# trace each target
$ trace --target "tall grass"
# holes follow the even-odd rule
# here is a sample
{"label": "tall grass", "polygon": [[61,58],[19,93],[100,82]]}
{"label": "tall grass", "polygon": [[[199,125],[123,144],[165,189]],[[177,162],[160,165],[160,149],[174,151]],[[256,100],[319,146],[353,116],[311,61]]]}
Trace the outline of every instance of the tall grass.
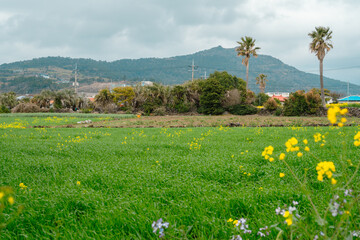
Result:
{"label": "tall grass", "polygon": [[[25,207],[20,215],[0,232],[2,239],[28,238],[33,239],[51,239],[55,238],[72,239],[155,239],[159,236],[154,234],[151,224],[161,218],[170,224],[165,231],[165,239],[229,239],[239,233],[239,229],[229,222],[229,218],[236,219],[245,218],[252,233],[248,238],[257,240],[260,227],[271,226],[268,238],[275,239],[280,231],[284,239],[300,237],[307,239],[300,231],[295,231],[298,225],[286,226],[284,217],[275,214],[275,209],[291,205],[294,200],[299,203],[297,207],[303,225],[312,237],[324,229],[316,223],[311,203],[283,163],[276,158],[285,148],[284,143],[293,136],[300,140],[307,139],[310,152],[304,152],[302,157],[289,153],[286,157],[287,162],[300,179],[306,181],[312,201],[320,213],[324,214],[333,196],[331,192],[338,186],[344,186],[341,175],[346,171],[349,176],[356,171],[360,155],[357,147],[353,145],[353,137],[360,128],[356,127],[335,128],[329,127],[245,128],[220,128],[148,129],[105,129],[99,130],[79,129],[0,129],[1,156],[0,161],[0,186],[9,186],[14,190],[15,204],[8,207],[9,214],[21,206]],[[334,162],[337,168],[337,186],[317,180],[316,166],[321,159]],[[359,230],[358,204],[349,219],[349,229]],[[264,148],[272,144],[275,161],[270,162],[261,156]],[[315,142],[313,136],[316,132],[326,136],[326,143]],[[360,175],[356,174],[350,187],[358,192]],[[341,217],[333,217],[332,222],[338,221]],[[279,173],[285,173],[285,177],[279,177]],[[19,187],[22,182],[27,188]]]}

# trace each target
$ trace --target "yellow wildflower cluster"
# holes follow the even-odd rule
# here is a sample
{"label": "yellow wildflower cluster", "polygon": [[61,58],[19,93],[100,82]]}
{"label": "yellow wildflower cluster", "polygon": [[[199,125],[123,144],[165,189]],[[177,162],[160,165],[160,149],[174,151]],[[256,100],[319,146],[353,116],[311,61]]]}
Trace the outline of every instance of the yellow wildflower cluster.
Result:
{"label": "yellow wildflower cluster", "polygon": [[27,188],[27,187],[24,183],[20,183],[19,186],[21,189],[22,190],[26,190]]}
{"label": "yellow wildflower cluster", "polygon": [[212,131],[210,129],[208,132],[202,133],[200,138],[193,138],[193,142],[192,140],[189,144],[188,142],[189,148],[191,150],[200,150],[201,148],[201,142],[205,140],[205,137],[212,135]]}
{"label": "yellow wildflower cluster", "polygon": [[358,132],[354,137],[354,144],[356,147],[360,146],[360,132]]}
{"label": "yellow wildflower cluster", "polygon": [[293,224],[293,217],[292,213],[291,215],[289,211],[285,211],[285,213],[283,215],[284,218],[286,218],[285,221],[287,224],[289,226]]}
{"label": "yellow wildflower cluster", "polygon": [[321,134],[321,133],[317,133],[313,135],[314,139],[315,142],[319,142],[322,141],[321,147],[322,147],[324,146],[326,142],[325,137],[326,136]]}
{"label": "yellow wildflower cluster", "polygon": [[[345,109],[340,109],[340,107],[336,106],[332,107],[331,106],[328,110],[328,114],[327,115],[328,119],[332,125],[337,123],[337,116],[340,115],[345,115],[348,111],[348,109],[344,108]],[[345,117],[342,117],[340,120],[340,122],[338,124],[339,127],[343,127],[344,123],[347,121]]]}
{"label": "yellow wildflower cluster", "polygon": [[334,184],[336,184],[337,181],[333,178],[332,177],[333,172],[335,172],[335,166],[333,162],[325,161],[318,163],[318,164],[316,168],[318,176],[317,178],[319,181],[323,181],[323,177],[324,173],[328,178],[329,179],[331,179],[331,183]]}
{"label": "yellow wildflower cluster", "polygon": [[251,173],[249,172],[245,172],[247,171],[243,170],[243,166],[240,166],[239,168],[242,174],[249,177],[251,176]]}
{"label": "yellow wildflower cluster", "polygon": [[5,124],[7,123],[3,123],[1,124],[0,122],[0,129],[14,128],[17,129],[23,129],[27,128],[22,124],[24,123],[18,122],[12,122],[14,123]]}
{"label": "yellow wildflower cluster", "polygon": [[15,200],[13,196],[13,190],[9,187],[0,187],[0,207],[1,207],[5,206],[3,204],[9,203],[7,204],[13,205],[15,202]]}
{"label": "yellow wildflower cluster", "polygon": [[285,144],[285,145],[287,149],[285,150],[288,152],[292,151],[290,152],[298,151],[300,150],[299,146],[295,146],[298,144],[298,140],[296,138],[292,137],[292,138],[288,140]]}
{"label": "yellow wildflower cluster", "polygon": [[268,161],[272,162],[274,161],[274,158],[273,157],[269,157],[273,154],[274,149],[271,145],[267,147],[265,147],[265,148],[263,152],[262,151],[262,155],[266,160],[270,160]]}
{"label": "yellow wildflower cluster", "polygon": [[226,132],[230,130],[230,128],[228,127],[223,127],[221,124],[220,127],[217,129],[220,131],[222,131]]}
{"label": "yellow wildflower cluster", "polygon": [[[68,118],[66,117],[62,117],[64,118],[53,116],[55,117],[48,117],[45,119],[43,119],[47,122],[56,123],[62,123],[62,122],[66,123],[68,122]],[[74,117],[71,118],[74,119]]]}

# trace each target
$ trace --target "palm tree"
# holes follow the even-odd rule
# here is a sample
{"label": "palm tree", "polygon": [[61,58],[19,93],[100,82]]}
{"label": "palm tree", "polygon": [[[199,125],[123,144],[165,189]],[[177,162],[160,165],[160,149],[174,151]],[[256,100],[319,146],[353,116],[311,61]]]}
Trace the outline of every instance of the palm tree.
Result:
{"label": "palm tree", "polygon": [[245,38],[243,37],[241,38],[241,42],[237,42],[240,46],[239,45],[236,49],[237,53],[238,51],[237,55],[240,56],[244,56],[244,58],[242,60],[242,64],[246,66],[246,90],[248,90],[248,79],[249,67],[249,63],[250,55],[252,55],[255,57],[257,57],[257,55],[256,51],[260,49],[260,47],[255,47],[255,39],[245,36]]}
{"label": "palm tree", "polygon": [[324,90],[323,77],[323,60],[326,54],[333,46],[331,42],[332,35],[331,37],[332,32],[329,27],[325,27],[319,26],[321,27],[315,27],[315,30],[308,34],[308,36],[310,36],[312,40],[310,44],[310,51],[313,53],[317,56],[320,63],[320,79],[321,95],[322,103],[323,107],[326,107],[325,100]]}
{"label": "palm tree", "polygon": [[259,74],[258,78],[257,76],[256,79],[256,84],[259,84],[260,92],[263,93],[264,93],[265,88],[266,86],[266,82],[270,80],[267,79],[267,75],[263,74]]}
{"label": "palm tree", "polygon": [[100,105],[100,106],[104,107],[108,104],[112,102],[113,102],[113,96],[109,89],[103,89],[98,92],[98,93],[95,97],[95,103]]}

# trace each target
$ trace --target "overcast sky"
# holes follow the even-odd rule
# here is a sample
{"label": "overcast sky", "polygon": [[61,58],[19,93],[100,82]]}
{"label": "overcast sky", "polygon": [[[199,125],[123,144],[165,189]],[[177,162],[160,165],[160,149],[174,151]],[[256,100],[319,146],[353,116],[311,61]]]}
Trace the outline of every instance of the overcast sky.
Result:
{"label": "overcast sky", "polygon": [[303,71],[318,73],[318,60],[309,50],[310,39],[307,34],[319,26],[329,26],[333,32],[333,49],[326,55],[324,63],[324,76],[360,84],[360,0],[184,0],[1,0],[0,17],[0,64],[16,61],[48,56],[79,57],[111,61],[125,58],[166,57],[189,54],[221,45],[226,48],[235,47],[242,36],[250,36],[256,39],[256,43],[261,49],[259,53],[273,56]]}

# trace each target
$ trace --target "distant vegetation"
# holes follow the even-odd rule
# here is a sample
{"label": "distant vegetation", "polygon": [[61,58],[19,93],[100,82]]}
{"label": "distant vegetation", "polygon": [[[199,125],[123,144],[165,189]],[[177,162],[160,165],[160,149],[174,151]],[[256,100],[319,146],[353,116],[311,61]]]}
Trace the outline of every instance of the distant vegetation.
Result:
{"label": "distant vegetation", "polygon": [[[105,113],[134,113],[142,115],[193,114],[219,115],[228,112],[235,115],[244,115],[255,114],[262,109],[263,114],[267,114],[292,116],[311,115],[318,114],[321,106],[321,100],[318,89],[313,89],[307,92],[298,90],[294,93],[290,94],[290,98],[283,105],[276,99],[271,98],[263,93],[256,94],[250,90],[246,90],[246,82],[242,79],[223,71],[210,74],[209,78],[205,79],[197,79],[180,85],[170,86],[155,83],[149,86],[142,86],[139,84],[133,87],[128,86],[124,87],[117,87],[111,90],[107,89],[103,89],[98,92],[93,101],[83,96],[76,94],[74,90],[70,89],[54,90],[44,90],[32,97],[27,97],[17,100],[14,92],[0,94],[0,112],[5,113],[60,112],[67,112],[80,111],[84,113],[96,112]],[[326,90],[327,96],[331,95],[330,91]]]}

